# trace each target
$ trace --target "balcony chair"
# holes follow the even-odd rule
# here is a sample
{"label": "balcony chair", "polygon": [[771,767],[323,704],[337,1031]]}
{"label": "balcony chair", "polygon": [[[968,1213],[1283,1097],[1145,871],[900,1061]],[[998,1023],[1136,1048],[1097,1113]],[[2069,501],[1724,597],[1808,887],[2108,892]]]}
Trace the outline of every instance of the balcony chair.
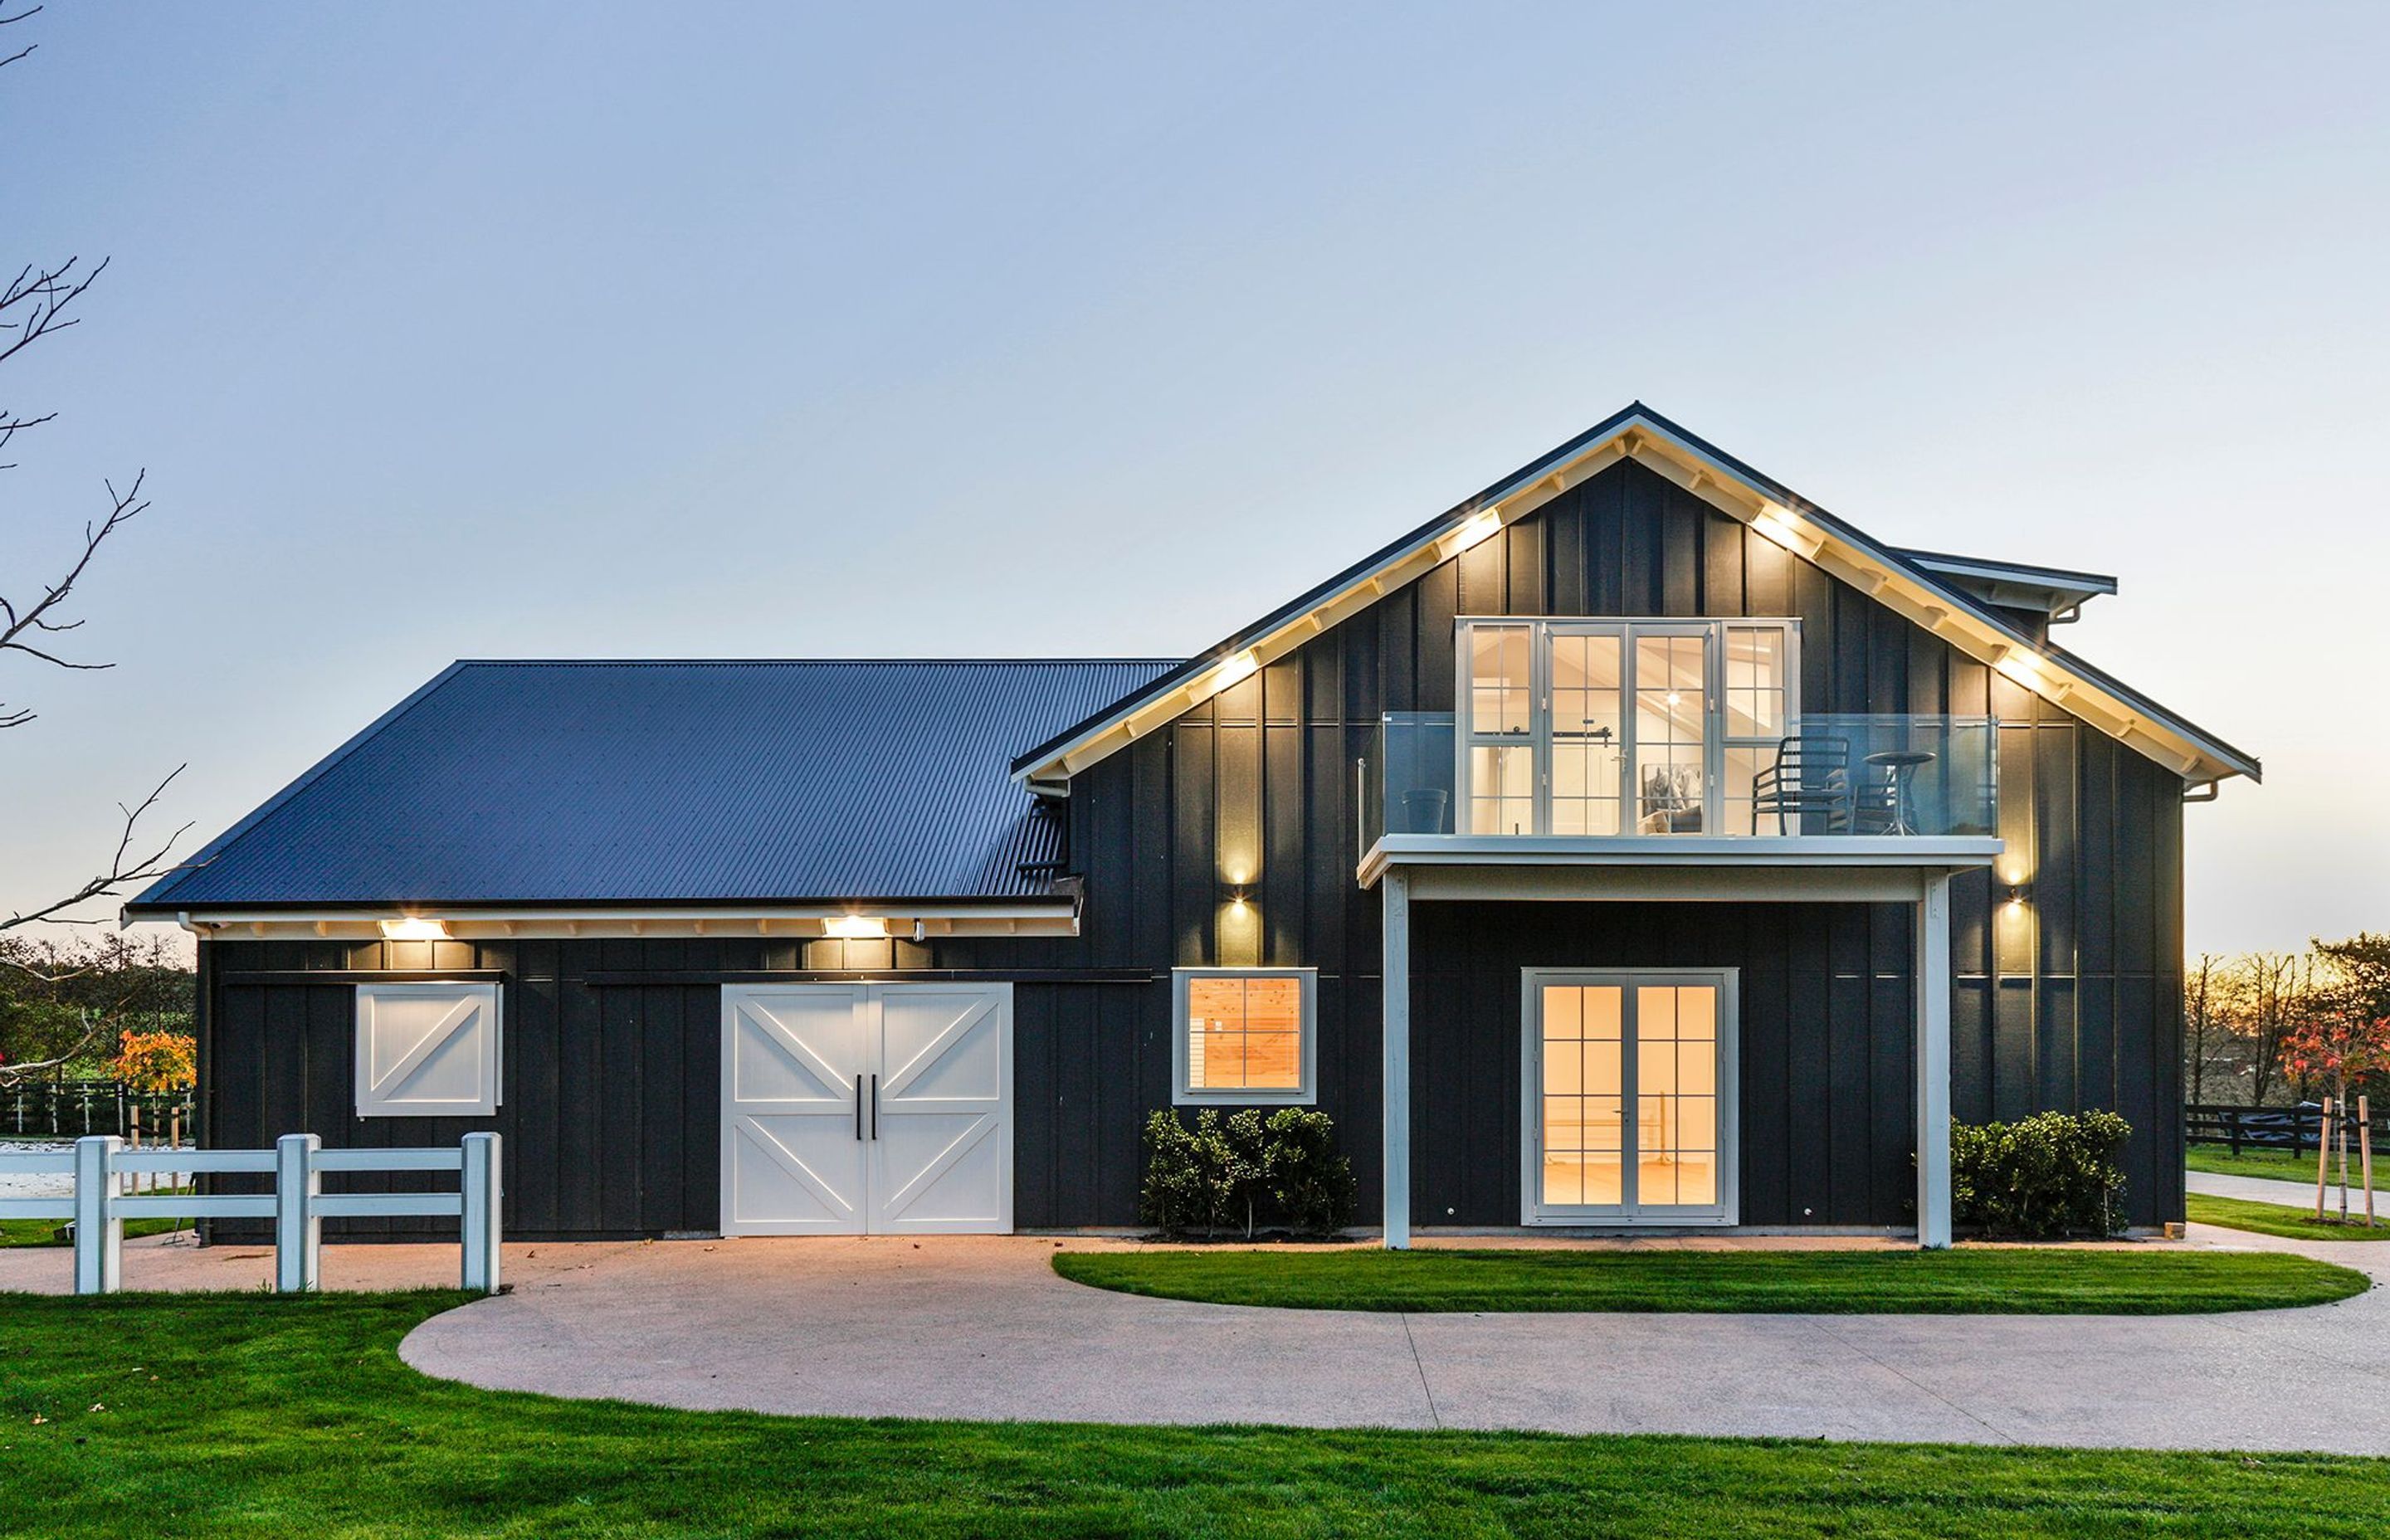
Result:
{"label": "balcony chair", "polygon": [[1752,834],[1759,833],[1763,817],[1775,817],[1778,835],[1821,831],[1811,826],[1822,822],[1824,833],[1845,833],[1855,829],[1859,810],[1851,773],[1851,746],[1848,739],[1835,735],[1788,736],[1779,742],[1774,762],[1758,772],[1754,780]]}

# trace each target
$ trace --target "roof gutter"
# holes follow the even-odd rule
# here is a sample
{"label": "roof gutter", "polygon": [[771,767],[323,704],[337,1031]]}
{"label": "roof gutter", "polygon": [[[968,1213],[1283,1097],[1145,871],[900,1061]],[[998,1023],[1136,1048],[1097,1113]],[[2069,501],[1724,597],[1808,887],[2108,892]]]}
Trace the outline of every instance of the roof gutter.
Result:
{"label": "roof gutter", "polygon": [[514,939],[761,937],[786,939],[912,939],[977,936],[1075,936],[1079,929],[1080,893],[1067,889],[1051,896],[1020,900],[912,900],[758,904],[669,905],[640,904],[492,905],[394,904],[194,906],[167,910],[127,905],[125,921],[171,918],[183,929],[208,940],[293,939],[502,941]]}

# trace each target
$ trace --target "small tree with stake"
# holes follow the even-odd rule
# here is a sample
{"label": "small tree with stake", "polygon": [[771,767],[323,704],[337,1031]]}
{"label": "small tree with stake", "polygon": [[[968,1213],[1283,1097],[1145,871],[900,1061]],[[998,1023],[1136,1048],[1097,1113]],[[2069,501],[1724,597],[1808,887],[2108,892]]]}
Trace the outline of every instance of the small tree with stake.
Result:
{"label": "small tree with stake", "polygon": [[[2348,1097],[2352,1085],[2362,1085],[2390,1070],[2390,1017],[2372,1016],[2359,1010],[2344,1009],[2319,1014],[2297,1025],[2285,1045],[2285,1059],[2299,1075],[2320,1082],[2326,1088],[2322,1105],[2323,1137],[2319,1140],[2316,1219],[2324,1219],[2325,1195],[2335,1132],[2339,1152],[2340,1223],[2348,1223]],[[2374,1225],[2370,1135],[2370,1097],[2359,1093],[2358,1119],[2366,1224]]]}

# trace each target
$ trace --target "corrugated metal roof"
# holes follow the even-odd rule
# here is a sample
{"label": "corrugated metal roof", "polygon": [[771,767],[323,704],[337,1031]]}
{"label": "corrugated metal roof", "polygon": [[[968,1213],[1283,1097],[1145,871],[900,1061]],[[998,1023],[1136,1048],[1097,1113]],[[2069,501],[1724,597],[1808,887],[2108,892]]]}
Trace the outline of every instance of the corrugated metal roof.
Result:
{"label": "corrugated metal roof", "polygon": [[1166,672],[1176,661],[465,661],[453,666],[203,851],[198,866],[156,883],[127,908],[151,913],[205,906],[392,903],[701,902],[1034,897],[1047,892],[1049,875],[1018,868],[1060,855],[1060,828],[1008,774],[1012,755]]}

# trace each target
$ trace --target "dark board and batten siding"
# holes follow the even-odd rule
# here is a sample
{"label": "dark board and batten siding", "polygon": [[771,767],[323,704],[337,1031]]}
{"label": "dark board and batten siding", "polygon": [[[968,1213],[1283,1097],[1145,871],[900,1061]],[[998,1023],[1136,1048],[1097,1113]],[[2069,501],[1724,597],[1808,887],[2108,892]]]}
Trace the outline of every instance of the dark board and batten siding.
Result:
{"label": "dark board and batten siding", "polygon": [[[1979,871],[1953,883],[1954,1112],[1970,1122],[2045,1109],[2115,1108],[2134,1123],[2128,1171],[2136,1222],[2180,1218],[2181,781],[1639,465],[1612,468],[1079,776],[1073,793],[1073,852],[1089,887],[1084,942],[1095,965],[1281,964],[1321,969],[1320,1101],[1367,1153],[1378,1140],[1379,898],[1354,883],[1358,819],[1353,774],[1385,711],[1453,709],[1456,618],[1470,614],[1699,617],[1793,616],[1802,622],[1802,700],[1808,711],[1997,716],[2002,724],[2002,831],[2029,884],[2023,910],[2002,917],[2006,885]],[[1553,943],[1536,956],[1492,944],[1512,906],[1449,916],[1423,905],[1414,943],[1414,1213],[1421,1223],[1507,1224],[1516,1220],[1518,968],[1639,961],[1651,926],[1717,943],[1674,950],[1797,982],[1779,1046],[1760,1040],[1743,1061],[1746,1223],[1896,1225],[1908,1222],[1911,1128],[1909,914],[1904,905],[1804,905],[1753,918],[1705,905],[1587,917],[1587,934],[1617,934],[1617,956]],[[1377,1161],[1359,1160],[1365,1213],[1377,1209]],[[1465,1029],[1444,1026],[1456,998],[1469,1001]]]}
{"label": "dark board and batten siding", "polygon": [[[266,974],[431,967],[496,969],[507,975],[506,1104],[491,1125],[508,1135],[508,1227],[513,1234],[655,1234],[717,1223],[719,977],[789,969],[954,969],[1030,975],[1015,986],[1016,1222],[1024,1228],[1134,1224],[1142,1118],[1169,1101],[1169,968],[1221,962],[1306,966],[1319,969],[1318,1096],[1355,1151],[1365,1218],[1379,1210],[1379,896],[1357,887],[1355,772],[1383,711],[1452,709],[1455,617],[1470,613],[1799,617],[1803,701],[1809,711],[1991,714],[2002,720],[2002,831],[2029,875],[2029,905],[2005,918],[1987,873],[1953,884],[1954,1110],[1969,1121],[2052,1108],[2114,1107],[2135,1124],[2128,1171],[2136,1223],[2180,1218],[2181,782],[1639,466],[1617,466],[1078,776],[1069,804],[1071,866],[1087,879],[1081,936],[911,943],[521,942],[501,945],[222,943],[204,947],[209,1137],[226,1147],[310,1127],[333,1143],[450,1142],[470,1124],[353,1119],[347,987]],[[1700,961],[1745,969],[1742,1180],[1746,1224],[1901,1225],[1909,1218],[1909,916],[1903,905],[1420,905],[1415,943],[1414,1211],[1421,1223],[1508,1224],[1517,1219],[1519,968]]]}

